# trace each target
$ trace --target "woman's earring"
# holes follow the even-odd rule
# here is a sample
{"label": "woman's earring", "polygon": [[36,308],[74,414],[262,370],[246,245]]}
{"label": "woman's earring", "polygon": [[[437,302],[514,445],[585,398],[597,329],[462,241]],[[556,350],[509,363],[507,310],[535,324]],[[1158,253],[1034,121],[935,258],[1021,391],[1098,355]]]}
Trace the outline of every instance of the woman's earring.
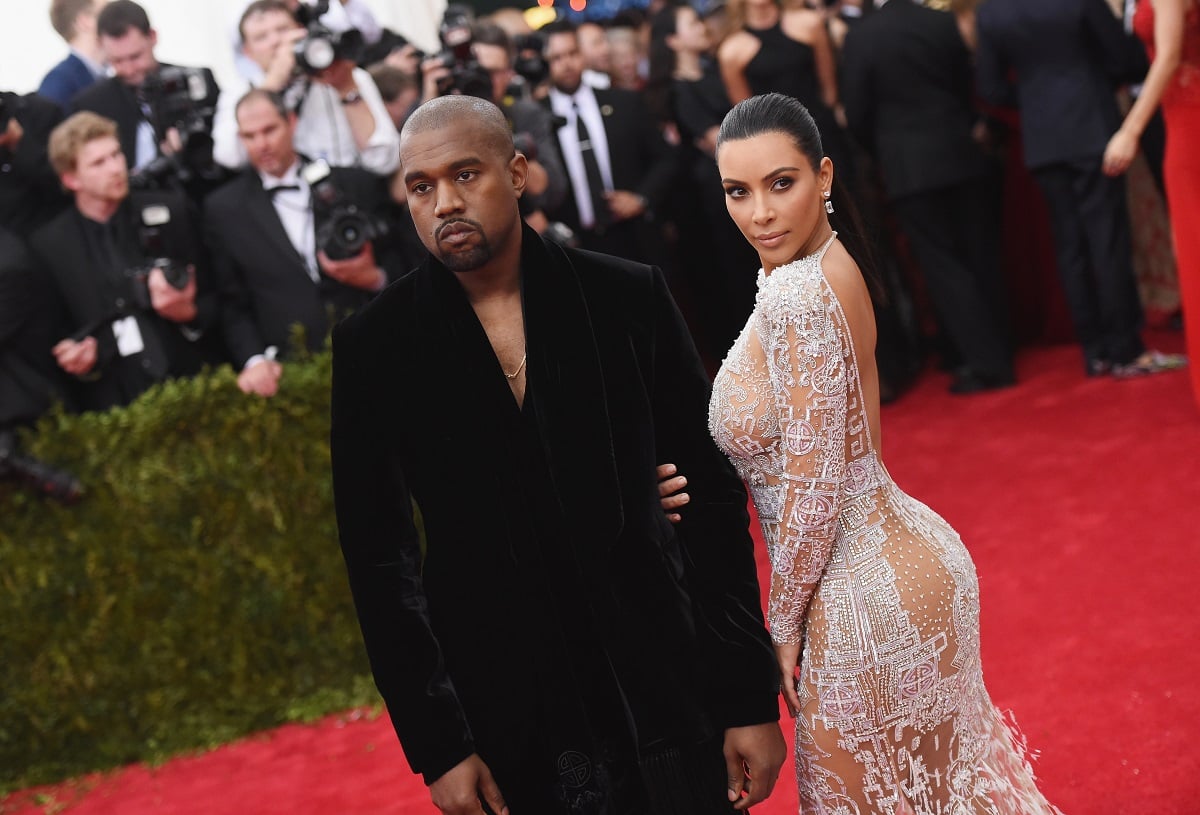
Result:
{"label": "woman's earring", "polygon": [[835,210],[833,205],[830,199],[831,193],[830,191],[823,191],[824,200],[824,204],[825,210],[828,214],[834,214]]}

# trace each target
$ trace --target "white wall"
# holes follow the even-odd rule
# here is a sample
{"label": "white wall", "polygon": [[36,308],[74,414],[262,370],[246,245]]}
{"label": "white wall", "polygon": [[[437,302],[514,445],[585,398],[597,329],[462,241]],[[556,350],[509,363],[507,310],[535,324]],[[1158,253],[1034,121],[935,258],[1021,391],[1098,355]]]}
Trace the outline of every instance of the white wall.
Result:
{"label": "white wall", "polygon": [[[234,73],[230,33],[248,0],[137,0],[146,10],[159,36],[157,55],[161,60],[188,66],[211,67],[221,85],[233,79]],[[66,45],[51,28],[48,15],[49,0],[0,0],[0,89],[27,92],[35,90],[44,74],[67,53]],[[402,34],[424,50],[432,53],[437,47],[437,27],[447,0],[365,0],[382,24]]]}

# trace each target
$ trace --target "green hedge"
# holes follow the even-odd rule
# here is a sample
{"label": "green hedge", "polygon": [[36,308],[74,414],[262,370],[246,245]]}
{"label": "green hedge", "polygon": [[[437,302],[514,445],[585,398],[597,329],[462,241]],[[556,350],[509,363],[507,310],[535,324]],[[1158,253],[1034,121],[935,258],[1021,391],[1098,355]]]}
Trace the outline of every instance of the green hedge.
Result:
{"label": "green hedge", "polygon": [[28,441],[28,451],[78,475],[88,491],[81,503],[68,508],[0,484],[0,792],[219,743],[252,731],[346,707],[377,702],[344,574],[333,515],[328,448],[329,354],[286,364],[280,392],[271,399],[244,396],[228,368],[156,387],[127,408],[100,414],[49,416]]}

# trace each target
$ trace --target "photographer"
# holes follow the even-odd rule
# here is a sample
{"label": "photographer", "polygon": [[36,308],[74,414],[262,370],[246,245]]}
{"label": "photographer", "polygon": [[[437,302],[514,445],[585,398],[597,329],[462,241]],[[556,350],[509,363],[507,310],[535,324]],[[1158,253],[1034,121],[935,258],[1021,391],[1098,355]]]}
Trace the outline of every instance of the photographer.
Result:
{"label": "photographer", "polygon": [[354,65],[362,42],[356,31],[333,32],[314,19],[302,24],[281,0],[257,0],[247,7],[238,25],[244,52],[262,71],[262,79],[223,92],[218,102],[214,130],[214,155],[219,163],[233,169],[244,167],[248,156],[239,138],[235,110],[237,102],[252,86],[281,95],[290,111],[297,113],[296,147],[313,159],[322,159],[336,167],[356,166],[380,175],[390,175],[398,166],[399,135],[368,72]]}
{"label": "photographer", "polygon": [[64,208],[68,202],[47,160],[46,147],[50,132],[63,118],[58,106],[33,94],[23,96],[8,92],[0,92],[0,226],[18,234],[26,234],[47,221]]}
{"label": "photographer", "polygon": [[72,108],[77,111],[91,111],[116,122],[122,151],[132,171],[148,171],[152,177],[145,178],[144,185],[165,186],[181,182],[196,194],[219,178],[213,163],[211,142],[212,112],[220,91],[210,70],[186,68],[160,63],[153,54],[158,38],[144,9],[130,0],[113,0],[101,10],[97,24],[102,48],[115,75],[84,90],[73,99]]}
{"label": "photographer", "polygon": [[75,204],[36,232],[29,243],[37,262],[52,286],[72,334],[60,338],[51,350],[59,367],[78,381],[81,408],[96,411],[128,403],[149,387],[168,378],[196,373],[204,362],[215,361],[214,345],[206,333],[216,316],[216,301],[207,284],[207,273],[185,197],[176,191],[130,191],[125,159],[118,140],[116,124],[91,112],[80,112],[68,118],[50,134],[49,157],[65,188],[73,194]]}
{"label": "photographer", "polygon": [[0,481],[20,480],[46,494],[68,502],[78,497],[80,488],[75,479],[21,453],[17,446],[16,428],[31,424],[55,402],[67,402],[66,381],[48,350],[53,342],[56,311],[52,292],[36,270],[27,250],[15,235],[0,228]]}
{"label": "photographer", "polygon": [[309,349],[320,349],[333,320],[363,305],[394,276],[408,270],[396,265],[389,241],[380,241],[388,226],[379,215],[387,201],[384,179],[357,168],[335,168],[299,155],[293,142],[298,120],[277,95],[258,88],[247,93],[234,108],[240,136],[251,167],[208,199],[205,212],[206,239],[214,254],[224,333],[243,392],[273,396],[283,369],[276,356],[289,350],[293,325],[301,325]]}

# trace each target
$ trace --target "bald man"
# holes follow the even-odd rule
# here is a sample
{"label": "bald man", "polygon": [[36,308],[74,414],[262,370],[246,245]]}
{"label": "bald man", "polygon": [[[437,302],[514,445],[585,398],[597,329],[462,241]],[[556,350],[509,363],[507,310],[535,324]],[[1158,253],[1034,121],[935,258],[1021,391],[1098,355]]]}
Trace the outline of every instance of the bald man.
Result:
{"label": "bald man", "polygon": [[[401,140],[401,170],[412,217],[430,256],[335,330],[332,441],[334,488],[341,544],[374,676],[412,769],[425,777],[434,803],[445,813],[615,813],[731,813],[764,799],[774,784],[786,750],[777,722],[778,673],[763,622],[743,486],[709,437],[705,417],[710,383],[659,270],[593,253],[560,248],[524,226],[517,207],[528,171],[499,109],[484,100],[449,95],[423,104],[406,123]],[[689,507],[674,527],[659,508],[656,461],[673,461],[688,478]],[[418,507],[425,535],[418,534],[412,507]]]}

